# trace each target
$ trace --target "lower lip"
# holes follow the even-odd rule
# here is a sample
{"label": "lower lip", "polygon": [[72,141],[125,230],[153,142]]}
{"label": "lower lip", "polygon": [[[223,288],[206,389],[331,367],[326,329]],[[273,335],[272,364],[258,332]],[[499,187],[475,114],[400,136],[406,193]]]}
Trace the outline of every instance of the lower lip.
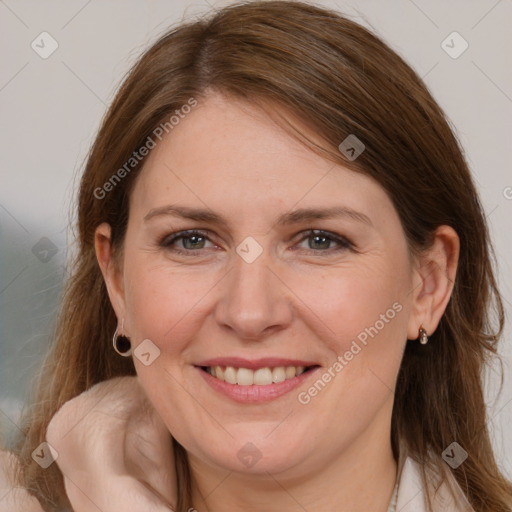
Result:
{"label": "lower lip", "polygon": [[319,367],[313,368],[300,375],[279,383],[275,383],[267,385],[252,385],[246,386],[235,384],[231,384],[214,377],[199,367],[196,368],[208,384],[216,391],[240,403],[256,403],[267,402],[278,398],[288,393],[302,384],[307,379],[319,369]]}

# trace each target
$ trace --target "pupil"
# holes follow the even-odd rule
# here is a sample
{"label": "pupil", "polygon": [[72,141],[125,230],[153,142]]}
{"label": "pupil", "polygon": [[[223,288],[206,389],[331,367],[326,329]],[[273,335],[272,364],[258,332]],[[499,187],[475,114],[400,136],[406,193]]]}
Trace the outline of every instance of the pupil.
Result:
{"label": "pupil", "polygon": [[[317,246],[312,248],[319,248],[328,249],[330,241],[327,237],[318,235],[314,235],[313,238],[313,244],[317,244],[315,245]],[[317,241],[318,242],[320,243],[318,245]]]}
{"label": "pupil", "polygon": [[193,235],[183,239],[183,241],[185,248],[190,249],[194,249],[198,247],[204,239],[203,237]]}

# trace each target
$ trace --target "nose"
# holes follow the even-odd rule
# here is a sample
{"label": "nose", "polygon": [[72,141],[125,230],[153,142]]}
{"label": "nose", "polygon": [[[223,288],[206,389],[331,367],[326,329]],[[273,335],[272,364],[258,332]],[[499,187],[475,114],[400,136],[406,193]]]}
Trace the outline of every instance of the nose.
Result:
{"label": "nose", "polygon": [[218,325],[233,332],[239,339],[250,340],[261,340],[289,326],[293,315],[292,308],[291,293],[279,275],[277,267],[272,264],[266,256],[265,251],[254,262],[248,263],[236,254],[234,258],[233,268],[222,282],[221,296],[216,306],[215,317]]}

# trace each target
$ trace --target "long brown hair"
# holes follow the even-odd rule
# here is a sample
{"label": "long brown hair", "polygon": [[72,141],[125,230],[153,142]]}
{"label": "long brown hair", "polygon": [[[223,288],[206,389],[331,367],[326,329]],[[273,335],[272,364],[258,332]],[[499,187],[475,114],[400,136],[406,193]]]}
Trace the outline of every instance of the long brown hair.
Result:
{"label": "long brown hair", "polygon": [[[334,12],[298,1],[258,1],[228,6],[213,15],[173,28],[146,51],[127,76],[108,111],[88,157],[78,196],[78,249],[66,287],[53,345],[37,382],[34,404],[25,418],[25,433],[18,449],[22,464],[19,480],[49,511],[68,506],[61,472],[55,464],[45,471],[32,461],[30,454],[44,439],[48,422],[63,403],[97,383],[115,376],[136,374],[131,360],[119,357],[112,349],[110,340],[117,323],[96,258],[93,241],[96,227],[105,221],[111,224],[114,250],[120,253],[127,224],[130,192],[144,161],[118,179],[101,199],[99,191],[145,142],[157,127],[192,98],[200,100],[210,90],[255,103],[278,106],[302,119],[324,141],[320,146],[306,139],[296,127],[282,123],[313,150],[338,163],[374,178],[387,191],[397,210],[412,252],[428,247],[435,229],[442,224],[452,226],[460,236],[461,250],[454,291],[440,324],[426,347],[408,342],[398,378],[392,420],[392,445],[396,457],[400,440],[416,460],[445,474],[447,467],[440,455],[455,440],[469,452],[469,458],[452,472],[473,507],[480,512],[509,511],[511,489],[496,463],[489,438],[481,377],[487,360],[494,354],[504,323],[503,308],[493,271],[493,255],[483,211],[463,153],[444,115],[417,74],[381,40],[361,26]],[[177,512],[185,512],[190,505],[190,478],[185,450],[175,441],[179,491]],[[339,153],[338,144],[353,133],[367,146],[357,160],[351,161]]]}

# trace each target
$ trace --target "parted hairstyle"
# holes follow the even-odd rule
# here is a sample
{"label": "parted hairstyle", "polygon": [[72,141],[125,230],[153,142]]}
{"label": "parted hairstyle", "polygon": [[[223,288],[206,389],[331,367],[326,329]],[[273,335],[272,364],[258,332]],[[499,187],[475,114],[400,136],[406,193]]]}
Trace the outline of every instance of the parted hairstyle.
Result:
{"label": "parted hairstyle", "polygon": [[[236,4],[172,28],[143,54],[126,76],[106,114],[88,156],[81,180],[77,204],[78,217],[77,250],[72,262],[50,351],[35,383],[32,404],[26,411],[23,424],[24,434],[15,448],[21,460],[19,483],[37,497],[47,512],[69,507],[60,470],[55,463],[44,471],[31,459],[31,453],[45,438],[47,425],[56,411],[67,401],[101,381],[120,375],[136,375],[133,361],[115,354],[111,341],[117,322],[95,254],[94,237],[96,227],[105,221],[111,225],[114,254],[121,255],[129,213],[129,199],[136,177],[144,167],[145,159],[114,183],[111,178],[141,148],[156,129],[193,97],[199,102],[210,90],[273,110],[290,112],[310,126],[323,143],[312,142],[292,123],[279,116],[284,127],[317,154],[376,180],[389,195],[399,215],[411,253],[417,254],[431,245],[433,232],[441,225],[450,225],[460,237],[460,258],[452,295],[440,324],[425,347],[412,340],[407,343],[397,381],[392,417],[391,440],[395,458],[402,443],[422,466],[425,483],[427,470],[451,471],[476,512],[503,512],[510,510],[511,488],[497,465],[489,437],[482,376],[488,362],[495,357],[504,322],[504,312],[493,269],[495,261],[484,214],[462,149],[446,117],[419,76],[384,42],[362,26],[333,11],[307,3],[291,1],[256,1]],[[177,512],[184,512],[190,507],[191,479],[185,449],[174,439],[178,483]],[[455,439],[470,455],[457,469],[450,470],[440,455]],[[365,144],[365,151],[353,162],[338,150],[339,143],[352,133]],[[100,192],[109,180],[113,185],[106,193]]]}

